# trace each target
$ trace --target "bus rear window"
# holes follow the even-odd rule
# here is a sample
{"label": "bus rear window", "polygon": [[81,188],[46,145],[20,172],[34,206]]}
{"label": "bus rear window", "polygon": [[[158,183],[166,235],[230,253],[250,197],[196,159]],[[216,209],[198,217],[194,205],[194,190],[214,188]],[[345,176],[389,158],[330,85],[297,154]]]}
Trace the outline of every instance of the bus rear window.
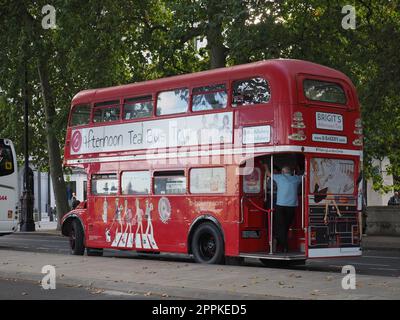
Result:
{"label": "bus rear window", "polygon": [[90,122],[90,118],[91,106],[89,105],[78,105],[73,108],[70,124],[70,126],[74,126],[85,125],[89,123]]}
{"label": "bus rear window", "polygon": [[5,176],[13,173],[14,171],[13,160],[13,156],[11,147],[5,144],[4,140],[0,140],[0,176]]}
{"label": "bus rear window", "polygon": [[342,104],[346,104],[346,96],[344,91],[342,87],[337,83],[318,80],[305,79],[303,83],[304,94],[309,100],[325,102],[329,103]]}

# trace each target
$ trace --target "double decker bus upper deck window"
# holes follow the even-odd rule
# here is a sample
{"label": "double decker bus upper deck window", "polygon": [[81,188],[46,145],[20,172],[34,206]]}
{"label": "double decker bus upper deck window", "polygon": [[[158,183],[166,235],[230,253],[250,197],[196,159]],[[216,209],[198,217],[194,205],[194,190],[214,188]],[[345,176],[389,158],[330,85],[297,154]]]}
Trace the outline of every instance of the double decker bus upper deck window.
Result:
{"label": "double decker bus upper deck window", "polygon": [[268,82],[263,78],[257,77],[247,79],[235,81],[233,84],[233,89],[232,106],[234,107],[242,105],[248,105],[266,103],[270,100],[271,95],[270,88]]}
{"label": "double decker bus upper deck window", "polygon": [[5,176],[14,173],[13,156],[11,147],[5,144],[3,140],[0,140],[0,176]]}
{"label": "double decker bus upper deck window", "polygon": [[102,122],[107,122],[119,120],[120,116],[120,108],[118,99],[113,101],[111,101],[99,103],[95,104],[94,111],[93,120],[95,123]]}
{"label": "double decker bus upper deck window", "polygon": [[94,195],[116,195],[118,191],[118,181],[117,174],[94,174],[96,175],[92,175],[91,184],[91,193]]}
{"label": "double decker bus upper deck window", "polygon": [[176,89],[169,91],[159,92],[157,100],[157,108],[156,113],[159,117],[159,115],[166,115],[170,114],[183,113],[187,111],[188,109],[189,88],[179,88],[181,89]]}
{"label": "double decker bus upper deck window", "polygon": [[183,170],[178,170],[174,171],[164,171],[154,172],[154,194],[182,194],[186,193],[186,178]]}
{"label": "double decker bus upper deck window", "polygon": [[126,99],[125,98],[124,105],[124,112],[123,119],[127,120],[134,119],[150,117],[152,115],[153,109],[153,104],[152,97],[150,94],[149,96],[145,96]]}
{"label": "double decker bus upper deck window", "polygon": [[193,89],[192,103],[192,107],[193,111],[198,111],[213,110],[222,109],[226,107],[227,101],[227,93],[225,84],[220,84],[216,85],[198,87]]}
{"label": "double decker bus upper deck window", "polygon": [[343,104],[343,106],[347,102],[345,93],[343,89],[339,84],[331,82],[318,80],[304,79],[303,84],[304,96],[310,100],[330,103]]}
{"label": "double decker bus upper deck window", "polygon": [[83,105],[76,105],[73,109],[70,124],[70,126],[77,126],[89,124],[90,120],[91,106],[87,104]]}

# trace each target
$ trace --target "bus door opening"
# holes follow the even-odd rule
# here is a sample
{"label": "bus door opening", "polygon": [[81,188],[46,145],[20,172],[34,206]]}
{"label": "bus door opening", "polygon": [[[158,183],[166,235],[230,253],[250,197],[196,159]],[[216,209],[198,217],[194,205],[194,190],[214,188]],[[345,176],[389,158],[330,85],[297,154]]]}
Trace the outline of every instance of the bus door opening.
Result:
{"label": "bus door opening", "polygon": [[[289,252],[304,252],[304,196],[304,181],[303,174],[305,165],[304,156],[301,154],[290,153],[292,154],[280,154],[260,156],[247,161],[246,167],[251,168],[250,164],[253,160],[254,170],[243,171],[242,180],[242,192],[241,203],[243,228],[242,233],[242,240],[244,234],[257,236],[259,240],[254,242],[250,245],[250,241],[246,241],[247,245],[243,245],[240,250],[250,252],[262,252],[270,254],[277,253],[283,249],[275,246],[273,240],[276,235],[276,229],[280,227],[278,218],[274,220],[276,210],[278,186],[273,177],[274,174],[281,174],[281,171],[284,166],[290,167],[292,174],[300,176],[301,182],[296,189],[293,197],[297,199],[297,203],[294,216],[289,226],[287,237],[289,248]],[[266,165],[271,169],[271,177],[268,177],[266,170]]]}
{"label": "bus door opening", "polygon": [[[286,253],[305,253],[305,234],[304,236],[305,213],[304,209],[305,201],[304,185],[305,181],[304,177],[305,163],[304,155],[299,153],[284,153],[265,156],[263,160],[265,176],[264,188],[265,196],[265,206],[271,213],[267,215],[266,225],[268,237],[268,245],[269,253],[272,254],[283,252],[287,249]],[[277,207],[289,207],[293,212],[293,216],[286,211],[277,210]],[[287,248],[285,247],[283,238],[287,240]],[[267,166],[271,176],[268,176],[266,170]]]}

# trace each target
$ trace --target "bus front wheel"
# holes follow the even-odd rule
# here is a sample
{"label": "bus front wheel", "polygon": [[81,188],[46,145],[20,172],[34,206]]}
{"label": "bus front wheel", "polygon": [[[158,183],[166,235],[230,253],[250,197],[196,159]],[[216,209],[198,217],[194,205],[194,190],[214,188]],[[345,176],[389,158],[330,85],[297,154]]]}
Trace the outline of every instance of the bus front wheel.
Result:
{"label": "bus front wheel", "polygon": [[224,250],[223,239],[221,234],[218,228],[212,223],[206,222],[198,226],[193,235],[192,242],[192,252],[194,256],[196,262],[200,263],[213,264],[218,264],[223,262],[224,256]]}
{"label": "bus front wheel", "polygon": [[85,250],[84,241],[84,232],[81,223],[76,219],[74,219],[71,223],[71,227],[69,236],[69,240],[70,244],[71,254],[76,255],[83,255]]}

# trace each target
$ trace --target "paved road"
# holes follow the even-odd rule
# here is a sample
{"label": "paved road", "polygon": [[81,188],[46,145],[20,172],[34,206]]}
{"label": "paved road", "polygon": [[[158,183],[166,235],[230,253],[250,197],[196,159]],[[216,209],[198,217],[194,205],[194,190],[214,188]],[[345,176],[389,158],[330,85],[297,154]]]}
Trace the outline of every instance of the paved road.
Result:
{"label": "paved road", "polygon": [[[400,277],[400,252],[396,251],[364,251],[363,256],[358,258],[344,258],[308,260],[305,266],[294,266],[289,268],[296,270],[303,270],[329,272],[336,272],[340,273],[343,266],[349,264],[354,266],[358,274],[396,277]],[[61,236],[29,234],[14,234],[12,235],[0,237],[0,250],[12,250],[61,254],[65,255],[69,253],[69,246],[67,238]],[[173,261],[194,262],[189,256],[164,254],[155,256],[140,256],[133,252],[128,252],[112,250],[105,250],[104,257],[115,257],[137,259],[157,259]],[[244,264],[248,266],[261,267],[261,264],[256,260],[247,259]]]}

